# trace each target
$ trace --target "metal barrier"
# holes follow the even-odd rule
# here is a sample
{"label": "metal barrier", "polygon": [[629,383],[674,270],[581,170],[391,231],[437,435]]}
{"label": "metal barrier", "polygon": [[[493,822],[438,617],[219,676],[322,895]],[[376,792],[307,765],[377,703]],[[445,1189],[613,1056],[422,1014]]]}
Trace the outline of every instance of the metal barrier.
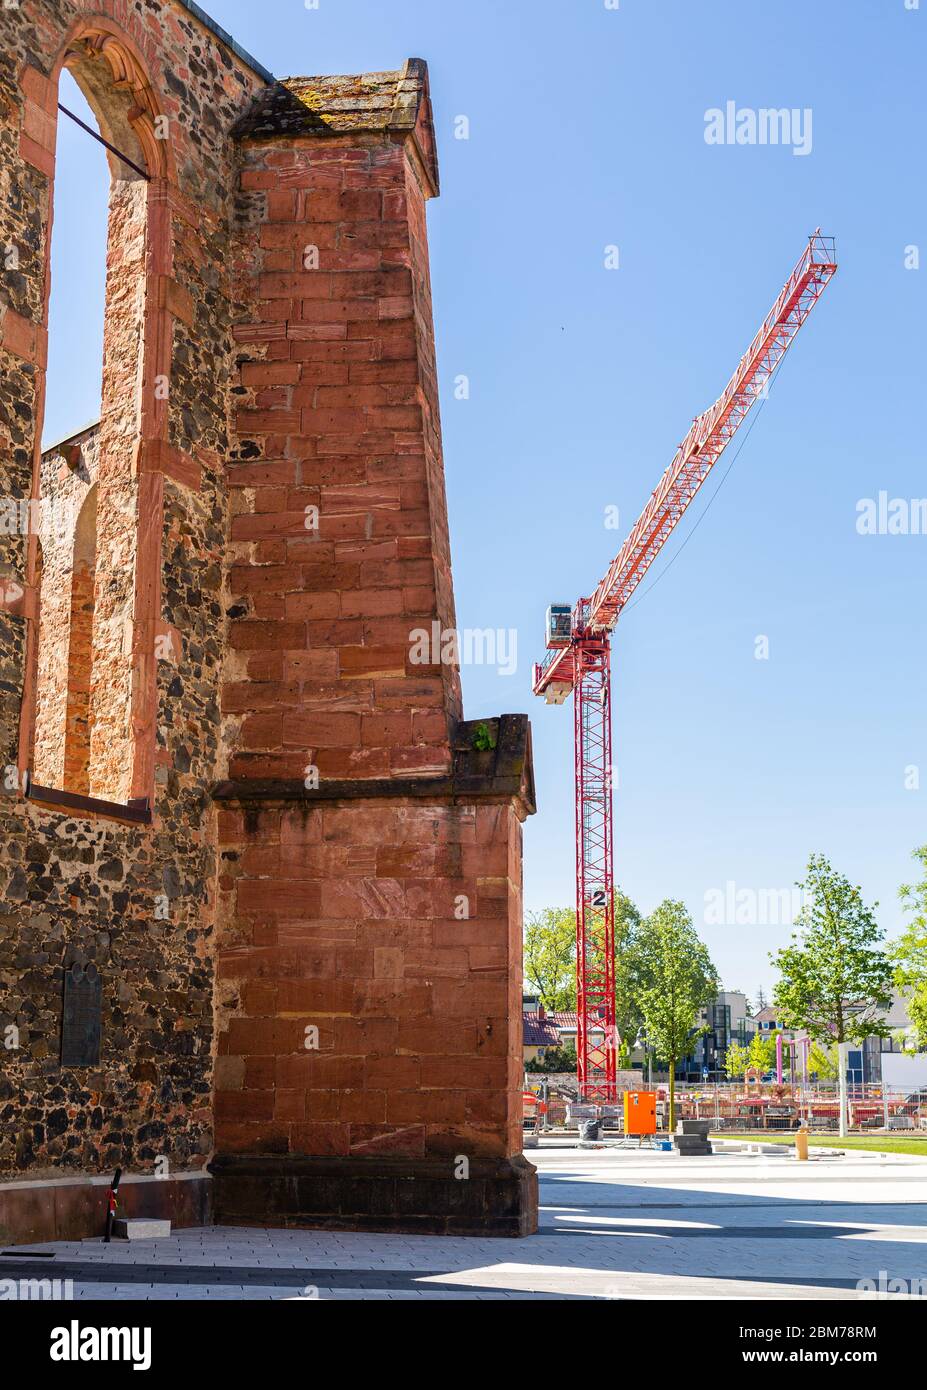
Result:
{"label": "metal barrier", "polygon": [[[797,1085],[753,1082],[711,1085],[677,1091],[677,1114],[683,1118],[708,1118],[719,1132],[777,1131],[795,1129],[803,1122],[812,1130],[830,1133],[839,1129],[839,1090],[836,1084]],[[916,1132],[927,1127],[927,1090],[914,1092],[869,1084],[847,1088],[847,1132],[863,1133],[874,1130]]]}
{"label": "metal barrier", "polygon": [[[727,1134],[793,1131],[805,1123],[812,1132],[835,1133],[839,1128],[839,1093],[836,1083],[794,1086],[772,1082],[750,1083],[739,1082],[676,1088],[676,1119],[708,1119],[714,1133]],[[848,1088],[848,1133],[878,1132],[919,1135],[927,1134],[927,1087],[915,1092],[869,1084]],[[567,1099],[551,1093],[543,1128],[555,1130],[564,1126],[567,1116]],[[668,1085],[663,1081],[650,1088],[641,1085],[633,1089],[654,1089],[664,1114],[668,1103]],[[622,1088],[617,1098],[618,1115],[622,1112],[624,1092]],[[538,1079],[528,1076],[529,1083]]]}

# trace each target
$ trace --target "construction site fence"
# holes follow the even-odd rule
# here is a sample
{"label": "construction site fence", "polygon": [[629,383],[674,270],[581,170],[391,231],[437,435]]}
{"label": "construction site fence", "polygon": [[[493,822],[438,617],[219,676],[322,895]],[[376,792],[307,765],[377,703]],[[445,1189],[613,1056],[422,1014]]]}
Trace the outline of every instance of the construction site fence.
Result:
{"label": "construction site fence", "polygon": [[[839,1090],[836,1084],[795,1085],[768,1083],[746,1087],[742,1084],[705,1084],[698,1087],[678,1086],[675,1092],[675,1118],[709,1120],[716,1134],[796,1130],[803,1123],[813,1132],[834,1133],[839,1129]],[[915,1092],[869,1084],[847,1087],[847,1128],[849,1133],[885,1132],[927,1135],[927,1088]],[[536,1105],[526,1099],[524,1106],[525,1123],[549,1130],[574,1126],[578,1115],[588,1113],[584,1104],[573,1097],[551,1092],[546,1099],[546,1111],[538,1118]],[[607,1128],[623,1129],[623,1091],[619,1091],[614,1103],[594,1106]],[[644,1086],[633,1089],[657,1092],[657,1120],[659,1129],[668,1127],[669,1087],[662,1083],[651,1088]],[[537,1087],[537,1077],[531,1077],[532,1089]]]}

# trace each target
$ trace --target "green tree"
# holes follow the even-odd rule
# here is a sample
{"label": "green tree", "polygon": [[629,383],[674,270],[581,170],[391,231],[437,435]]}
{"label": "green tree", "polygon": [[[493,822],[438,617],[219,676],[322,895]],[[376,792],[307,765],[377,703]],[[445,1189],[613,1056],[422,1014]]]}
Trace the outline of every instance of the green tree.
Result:
{"label": "green tree", "polygon": [[819,1043],[813,1043],[809,1049],[808,1058],[808,1070],[809,1076],[814,1076],[823,1081],[832,1081],[837,1079],[839,1067],[835,1046],[826,1047]]}
{"label": "green tree", "polygon": [[739,1042],[734,1041],[728,1046],[725,1056],[724,1068],[727,1076],[732,1079],[744,1076],[745,1071],[748,1064],[748,1049]]}
{"label": "green tree", "polygon": [[696,1027],[698,1012],[712,1000],[719,988],[719,978],[706,947],[697,936],[689,913],[681,901],[665,900],[641,924],[637,934],[637,945],[646,974],[640,993],[640,1005],[650,1045],[669,1065],[669,1124],[671,1132],[675,1126],[675,1066],[678,1059],[688,1053],[693,1035],[707,1030]]}
{"label": "green tree", "polygon": [[839,1046],[841,1094],[840,1133],[845,1134],[846,1119],[844,1046],[848,1042],[859,1042],[867,1036],[887,1036],[885,1014],[891,1004],[892,964],[879,944],[883,936],[872,910],[864,904],[860,888],[834,869],[823,855],[810,855],[805,880],[797,885],[805,890],[808,899],[795,920],[800,932],[792,935],[792,945],[770,956],[781,973],[774,990],[774,1002],[785,1026],[805,1028],[812,1040]]}
{"label": "green tree", "polygon": [[575,912],[564,908],[548,908],[527,915],[524,940],[524,980],[538,996],[547,1011],[573,1011],[576,1006],[575,971]]}
{"label": "green tree", "polygon": [[[576,1006],[575,955],[575,910],[563,908],[549,909],[527,915],[524,942],[524,974],[526,983],[535,992],[549,1011],[574,1011]],[[637,1000],[642,974],[642,966],[634,937],[642,919],[639,909],[620,888],[615,888],[613,902],[613,926],[616,992],[616,1023],[621,1042],[621,1060],[628,1058],[643,1018]]]}
{"label": "green tree", "polygon": [[922,875],[921,880],[914,885],[904,884],[899,890],[899,895],[906,911],[914,914],[904,933],[893,946],[890,953],[894,966],[894,982],[903,995],[914,1030],[916,1051],[927,1050],[927,844],[913,851],[913,856],[919,863]]}
{"label": "green tree", "polygon": [[628,1061],[643,1020],[639,998],[645,975],[645,963],[641,958],[637,938],[642,916],[636,905],[620,888],[615,888],[613,901],[616,1013],[616,1024],[621,1043],[619,1062],[623,1064]]}
{"label": "green tree", "polygon": [[748,1065],[756,1068],[761,1072],[767,1072],[775,1066],[776,1056],[776,1039],[778,1033],[762,1033],[758,1031],[752,1036],[748,1050]]}

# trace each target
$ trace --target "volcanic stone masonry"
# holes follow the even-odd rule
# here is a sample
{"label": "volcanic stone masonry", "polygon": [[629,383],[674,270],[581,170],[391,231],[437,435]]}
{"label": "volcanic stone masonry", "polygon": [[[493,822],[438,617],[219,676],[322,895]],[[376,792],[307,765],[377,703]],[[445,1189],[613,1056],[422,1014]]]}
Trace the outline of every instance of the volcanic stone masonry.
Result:
{"label": "volcanic stone masonry", "polygon": [[[123,1166],[122,1212],[203,1221],[506,1234],[535,1229],[536,1175],[521,1155],[521,833],[534,799],[527,717],[466,722],[455,666],[415,664],[411,633],[455,628],[424,205],[439,189],[427,70],[416,58],[394,73],[276,80],[194,5],[175,0],[27,0],[0,9],[0,1109],[0,1240],[92,1235],[101,1225],[106,1173]],[[42,450],[58,77],[68,67],[112,145],[110,206],[100,420]],[[102,982],[79,995],[99,1016],[71,1019],[67,1054],[89,1065],[61,1064],[64,974],[93,964]]]}

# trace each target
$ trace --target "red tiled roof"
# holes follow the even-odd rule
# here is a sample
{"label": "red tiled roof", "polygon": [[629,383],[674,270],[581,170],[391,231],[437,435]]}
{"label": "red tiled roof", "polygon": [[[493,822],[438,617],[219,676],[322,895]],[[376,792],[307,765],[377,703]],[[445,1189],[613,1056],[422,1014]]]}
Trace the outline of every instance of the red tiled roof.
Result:
{"label": "red tiled roof", "polygon": [[549,1015],[558,1028],[562,1028],[576,1030],[577,1026],[577,1016],[575,1011],[555,1011]]}
{"label": "red tiled roof", "polygon": [[559,1047],[560,1037],[556,1026],[550,1017],[540,1019],[536,1012],[523,1011],[523,1046]]}
{"label": "red tiled roof", "polygon": [[[536,1011],[524,1010],[524,1045],[533,1046],[557,1046],[561,1044],[560,1030],[577,1033],[577,1016],[575,1011],[552,1011],[546,1014],[545,1019],[540,1019]],[[592,1034],[603,1030],[593,1025]],[[529,1038],[529,1031],[536,1035]]]}
{"label": "red tiled roof", "polygon": [[[578,1027],[576,1011],[556,1011],[549,1014],[548,1016],[555,1024],[558,1029],[576,1032]],[[602,1030],[602,1024],[592,1024],[592,1032],[595,1033]]]}

